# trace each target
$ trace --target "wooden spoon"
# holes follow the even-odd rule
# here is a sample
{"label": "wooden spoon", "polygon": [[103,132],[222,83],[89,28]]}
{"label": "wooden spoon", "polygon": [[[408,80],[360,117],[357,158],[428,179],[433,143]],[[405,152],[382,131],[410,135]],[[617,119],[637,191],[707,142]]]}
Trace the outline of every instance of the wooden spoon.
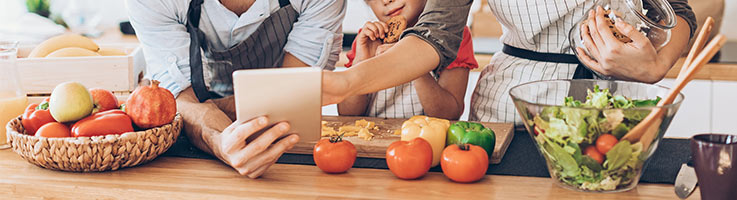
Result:
{"label": "wooden spoon", "polygon": [[685,73],[689,65],[693,60],[701,51],[706,43],[707,39],[711,32],[714,24],[714,20],[712,17],[708,17],[702,27],[685,60],[678,75]]}
{"label": "wooden spoon", "polygon": [[652,110],[649,115],[629,131],[622,139],[627,140],[633,143],[640,141],[643,145],[643,149],[647,150],[654,139],[658,134],[666,109],[662,108],[663,106],[671,104],[686,85],[693,77],[718,51],[726,41],[726,38],[720,34],[715,37],[698,55],[693,62],[688,65],[688,69],[683,73],[680,73],[676,80],[675,86],[669,91],[668,95],[657,104],[657,107]]}
{"label": "wooden spoon", "polygon": [[[708,36],[711,32],[714,22],[713,17],[708,17],[704,25],[699,33],[686,58],[677,77],[678,81],[679,80],[683,79],[686,75],[694,59],[697,55],[701,53],[703,46],[706,42]],[[641,139],[644,133],[648,131],[654,131],[652,130],[644,130],[646,124],[641,123],[639,123],[644,125],[640,126],[639,124],[630,131],[622,138],[630,141],[633,143],[642,140],[647,140],[652,141],[653,138],[649,138]],[[669,103],[667,99],[660,100],[657,106],[660,106],[672,103],[678,93],[673,94],[671,90],[671,93],[673,96]],[[642,122],[651,121],[652,118],[657,117],[663,117],[658,115],[663,114],[661,113],[651,112]],[[661,112],[660,108],[652,111],[656,111]],[[685,79],[684,80],[689,83],[690,79]],[[658,122],[655,127],[659,126],[660,122]],[[649,146],[649,141],[648,144],[643,146]]]}

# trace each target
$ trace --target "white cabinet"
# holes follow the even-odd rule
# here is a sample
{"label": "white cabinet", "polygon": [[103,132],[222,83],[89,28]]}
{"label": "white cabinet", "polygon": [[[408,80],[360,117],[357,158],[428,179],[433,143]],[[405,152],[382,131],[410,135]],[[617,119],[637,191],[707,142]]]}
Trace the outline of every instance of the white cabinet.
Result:
{"label": "white cabinet", "polygon": [[[711,130],[712,106],[712,81],[708,80],[692,80],[681,92],[686,96],[675,117],[671,123],[666,133],[665,137],[681,137],[686,138],[695,134],[708,132]],[[664,79],[664,80],[656,84],[671,88],[674,85],[675,79]]]}
{"label": "white cabinet", "polygon": [[711,122],[711,128],[710,132],[717,133],[722,133],[737,134],[737,82],[733,81],[713,81],[712,90],[711,107],[712,105]]}

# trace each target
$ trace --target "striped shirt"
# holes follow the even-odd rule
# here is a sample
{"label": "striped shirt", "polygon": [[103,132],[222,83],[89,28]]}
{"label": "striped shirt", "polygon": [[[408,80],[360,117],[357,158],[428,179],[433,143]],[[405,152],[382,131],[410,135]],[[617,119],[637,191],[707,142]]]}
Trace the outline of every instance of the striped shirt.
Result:
{"label": "striped shirt", "polygon": [[[491,9],[502,25],[503,29],[502,42],[515,47],[540,52],[573,54],[573,49],[569,46],[568,33],[573,25],[580,21],[588,10],[594,7],[594,0],[488,0]],[[473,121],[500,122],[512,122],[520,124],[521,120],[508,93],[510,88],[523,83],[540,80],[569,79],[573,76],[577,65],[560,63],[534,61],[511,56],[500,52],[494,54],[490,63],[482,72],[472,97],[469,119]],[[695,18],[686,0],[669,0],[677,15],[683,17],[689,23],[692,37],[696,27]],[[553,104],[556,99],[548,99]]]}
{"label": "striped shirt", "polygon": [[[401,85],[386,89],[373,93],[368,94],[369,103],[366,112],[366,116],[372,117],[389,118],[409,118],[418,115],[425,115],[424,109],[418,93],[415,87],[415,82],[411,81]],[[475,58],[474,54],[472,38],[469,27],[465,27],[463,33],[462,40],[455,60],[443,69],[463,68],[474,69],[478,68],[478,64]],[[356,52],[356,41],[354,40],[351,50],[346,55],[349,61],[344,67],[352,67]],[[437,82],[439,76],[433,76]],[[432,73],[434,75],[440,74]],[[359,33],[362,31],[359,29]]]}
{"label": "striped shirt", "polygon": [[[189,49],[190,39],[185,26],[190,0],[128,0],[127,4],[131,23],[136,30],[136,34],[142,45],[147,65],[146,77],[150,79],[159,80],[162,86],[169,90],[177,96],[180,92],[191,85],[191,73],[189,65]],[[284,50],[310,66],[328,69],[333,69],[341,50],[342,42],[342,20],[345,14],[345,1],[339,0],[290,0],[291,4],[297,12],[299,16],[288,37]],[[280,6],[278,0],[258,0],[245,12],[239,16],[226,8],[217,0],[204,0],[199,27],[204,33],[209,47],[215,50],[225,50],[240,43],[250,36],[272,12],[278,10]]]}

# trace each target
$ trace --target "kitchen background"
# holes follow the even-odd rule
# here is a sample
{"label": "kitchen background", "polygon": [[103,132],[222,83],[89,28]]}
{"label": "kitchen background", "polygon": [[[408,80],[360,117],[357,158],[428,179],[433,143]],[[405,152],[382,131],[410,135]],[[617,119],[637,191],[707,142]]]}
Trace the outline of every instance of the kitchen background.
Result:
{"label": "kitchen background", "polygon": [[[708,132],[717,132],[736,133],[737,129],[733,124],[737,107],[733,102],[737,101],[737,81],[707,80],[694,80],[683,90],[686,98],[666,135],[673,137],[688,137],[694,134]],[[121,21],[127,21],[127,15],[124,0],[50,0],[51,16],[63,19],[72,29],[92,35],[102,34],[102,31],[116,29]],[[27,12],[25,0],[1,0],[0,5],[0,38],[17,40],[24,44],[30,44],[37,43],[53,35],[62,33],[66,30],[45,18]],[[737,64],[737,26],[733,25],[737,18],[737,9],[737,0],[692,0],[691,3],[695,8],[697,15],[705,13],[723,13],[721,32],[731,41],[722,49],[721,62]],[[498,40],[499,29],[491,17],[488,9],[483,6],[481,0],[476,0],[472,8],[469,23],[472,27],[474,35],[474,45],[477,53],[486,55],[498,51],[502,47]],[[345,34],[354,34],[367,20],[375,20],[374,16],[362,0],[347,0],[347,12],[343,25]],[[479,72],[475,71],[470,76],[466,100],[467,109]],[[334,115],[338,113],[334,106],[326,106],[322,111],[327,115]],[[673,85],[674,79],[666,79],[657,84],[667,86]],[[488,63],[488,60],[479,59],[479,63]],[[467,118],[467,110],[461,119]]]}

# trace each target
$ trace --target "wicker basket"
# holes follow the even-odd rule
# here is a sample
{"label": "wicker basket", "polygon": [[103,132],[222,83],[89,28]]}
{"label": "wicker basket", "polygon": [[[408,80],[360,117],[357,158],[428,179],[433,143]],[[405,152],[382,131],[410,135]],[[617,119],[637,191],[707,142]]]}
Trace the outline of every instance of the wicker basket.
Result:
{"label": "wicker basket", "polygon": [[12,150],[29,162],[44,168],[63,171],[84,172],[93,172],[117,170],[121,168],[132,167],[153,160],[173,145],[182,128],[182,118],[178,113],[172,123],[159,127],[149,129],[144,131],[130,132],[119,135],[112,135],[88,137],[51,138],[37,137],[24,134],[24,130],[22,126],[20,117],[12,120],[7,125],[7,134]]}

